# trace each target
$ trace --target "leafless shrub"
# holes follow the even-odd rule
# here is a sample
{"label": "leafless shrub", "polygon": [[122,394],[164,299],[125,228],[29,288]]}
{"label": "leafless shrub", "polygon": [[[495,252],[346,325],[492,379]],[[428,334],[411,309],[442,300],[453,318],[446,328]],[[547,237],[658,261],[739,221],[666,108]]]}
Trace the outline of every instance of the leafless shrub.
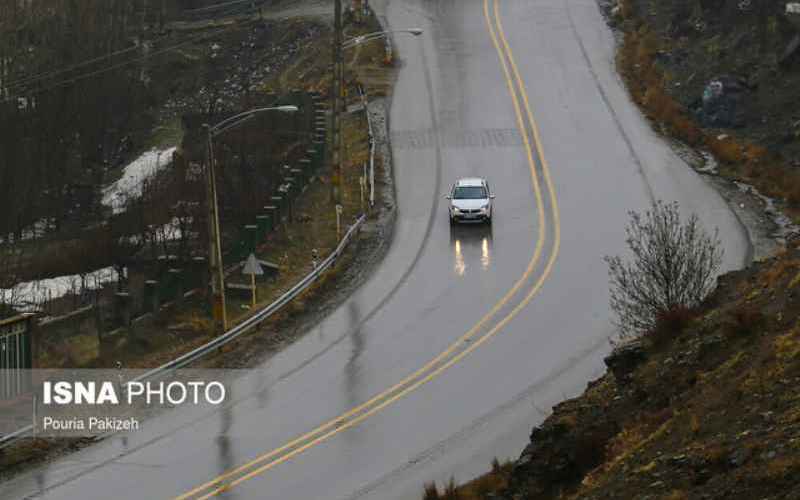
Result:
{"label": "leafless shrub", "polygon": [[610,288],[610,306],[616,317],[615,322],[623,338],[638,334],[652,331],[657,325],[658,318],[671,311],[695,308],[715,287],[715,275],[721,263],[723,253],[716,230],[712,237],[700,225],[698,217],[694,214],[685,221],[681,220],[677,202],[666,204],[659,201],[643,214],[630,212],[631,220],[627,228],[627,245],[633,255],[632,261],[625,261],[619,256],[604,258],[609,266]]}

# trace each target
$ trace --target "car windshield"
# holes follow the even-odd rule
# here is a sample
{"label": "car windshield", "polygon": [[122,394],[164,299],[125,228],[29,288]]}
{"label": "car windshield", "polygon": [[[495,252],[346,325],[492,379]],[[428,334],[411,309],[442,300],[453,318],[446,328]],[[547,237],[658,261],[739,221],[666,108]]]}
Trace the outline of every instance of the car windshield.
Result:
{"label": "car windshield", "polygon": [[460,186],[455,188],[453,195],[453,199],[484,199],[488,197],[485,190],[483,186]]}

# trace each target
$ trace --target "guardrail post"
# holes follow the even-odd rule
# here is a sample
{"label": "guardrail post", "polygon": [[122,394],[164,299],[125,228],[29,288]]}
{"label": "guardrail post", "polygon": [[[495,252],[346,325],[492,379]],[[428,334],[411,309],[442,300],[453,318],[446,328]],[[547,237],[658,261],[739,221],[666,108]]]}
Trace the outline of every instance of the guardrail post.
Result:
{"label": "guardrail post", "polygon": [[293,204],[294,198],[299,190],[297,189],[294,177],[284,177],[284,183],[288,186],[288,190],[286,194],[286,205],[287,217],[290,222],[294,220],[294,215]]}
{"label": "guardrail post", "polygon": [[306,160],[310,166],[319,166],[319,153],[321,149],[316,146],[318,145],[313,142],[307,150],[306,149],[306,154],[302,160]]}
{"label": "guardrail post", "polygon": [[131,295],[127,292],[119,292],[115,294],[115,315],[119,324],[124,327],[130,327],[131,323]]}
{"label": "guardrail post", "polygon": [[255,252],[258,240],[258,226],[251,224],[244,226],[245,234],[247,239],[248,251],[248,255]]}
{"label": "guardrail post", "polygon": [[34,369],[41,368],[39,361],[41,352],[41,344],[40,340],[41,332],[38,319],[34,316],[33,316],[28,320],[27,325],[31,351],[31,367]]}
{"label": "guardrail post", "polygon": [[176,303],[182,301],[184,292],[183,275],[183,269],[172,268],[168,270],[168,272],[172,285],[173,297]]}
{"label": "guardrail post", "polygon": [[92,312],[92,318],[97,335],[98,341],[98,345],[102,345],[102,340],[105,333],[106,327],[103,320],[103,310],[100,302],[99,301],[94,304]]}
{"label": "guardrail post", "polygon": [[292,177],[299,179],[300,189],[301,192],[305,190],[308,178],[302,168],[294,168],[290,170]]}
{"label": "guardrail post", "polygon": [[299,166],[304,172],[304,176],[309,178],[313,175],[314,167],[311,160],[307,158],[304,158],[298,161]]}
{"label": "guardrail post", "polygon": [[266,205],[262,208],[265,210],[266,214],[269,218],[268,220],[267,231],[270,232],[275,230],[277,226],[278,216],[278,209],[275,205],[269,204],[271,205]]}
{"label": "guardrail post", "polygon": [[271,196],[271,200],[276,209],[274,212],[276,216],[275,223],[276,221],[276,226],[280,224],[284,215],[284,211],[283,202],[284,198],[281,196]]}
{"label": "guardrail post", "polygon": [[207,273],[208,269],[208,265],[204,256],[197,256],[192,259],[192,275],[197,276],[197,280],[194,285],[195,287],[200,289],[203,294],[208,286],[209,280]]}
{"label": "guardrail post", "polygon": [[312,141],[312,145],[318,152],[316,156],[311,159],[313,163],[313,168],[312,172],[316,171],[322,167],[325,163],[325,158],[326,144],[324,140],[316,140],[316,139]]}
{"label": "guardrail post", "polygon": [[167,271],[168,267],[168,262],[167,255],[163,254],[157,256],[156,261],[156,273],[160,276]]}
{"label": "guardrail post", "polygon": [[315,130],[314,139],[318,141],[325,141],[326,137],[326,128],[325,126],[320,124],[316,124]]}
{"label": "guardrail post", "polygon": [[269,228],[269,215],[263,214],[256,216],[257,234],[257,245],[265,241]]}
{"label": "guardrail post", "polygon": [[155,280],[146,280],[144,288],[145,301],[145,306],[149,312],[156,314],[159,310],[160,306],[158,290],[159,286],[159,282]]}

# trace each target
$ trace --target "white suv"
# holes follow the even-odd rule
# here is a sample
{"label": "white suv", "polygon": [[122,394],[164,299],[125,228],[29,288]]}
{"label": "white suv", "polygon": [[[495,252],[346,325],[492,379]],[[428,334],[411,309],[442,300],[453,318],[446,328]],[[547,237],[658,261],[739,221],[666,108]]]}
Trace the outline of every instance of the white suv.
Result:
{"label": "white suv", "polygon": [[445,197],[450,200],[449,209],[450,224],[458,222],[485,222],[491,225],[492,215],[492,200],[495,196],[490,193],[488,182],[482,178],[461,178],[453,185],[450,194]]}

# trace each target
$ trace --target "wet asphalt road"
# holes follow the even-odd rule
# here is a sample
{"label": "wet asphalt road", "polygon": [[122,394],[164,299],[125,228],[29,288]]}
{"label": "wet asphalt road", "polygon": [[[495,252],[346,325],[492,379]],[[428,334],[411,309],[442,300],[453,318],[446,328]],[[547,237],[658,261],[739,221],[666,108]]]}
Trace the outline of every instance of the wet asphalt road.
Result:
{"label": "wet asphalt road", "polygon": [[[517,457],[531,428],[561,399],[579,393],[590,378],[601,373],[610,333],[605,255],[622,252],[627,210],[644,208],[652,199],[677,200],[684,209],[698,212],[706,226],[720,228],[727,269],[743,265],[750,252],[744,232],[721,198],[681,162],[653,132],[629,101],[613,69],[613,40],[593,0],[502,0],[498,8],[503,30],[496,24],[490,0],[488,23],[483,0],[372,0],[391,28],[422,27],[424,36],[394,39],[403,61],[390,113],[399,212],[394,240],[383,264],[352,297],[307,335],[242,380],[234,389],[238,405],[206,416],[175,412],[147,424],[144,430],[124,438],[114,438],[64,458],[0,486],[1,498],[103,499],[110,498],[171,498],[194,490],[191,499],[217,492],[222,498],[319,499],[418,499],[424,481],[469,478],[487,469],[492,457]],[[443,194],[457,177],[485,175],[497,194],[494,225],[449,228]],[[513,67],[501,41],[504,34],[528,97],[516,85],[517,113],[499,53],[514,83]],[[538,126],[538,144],[527,115],[528,106]]]}

